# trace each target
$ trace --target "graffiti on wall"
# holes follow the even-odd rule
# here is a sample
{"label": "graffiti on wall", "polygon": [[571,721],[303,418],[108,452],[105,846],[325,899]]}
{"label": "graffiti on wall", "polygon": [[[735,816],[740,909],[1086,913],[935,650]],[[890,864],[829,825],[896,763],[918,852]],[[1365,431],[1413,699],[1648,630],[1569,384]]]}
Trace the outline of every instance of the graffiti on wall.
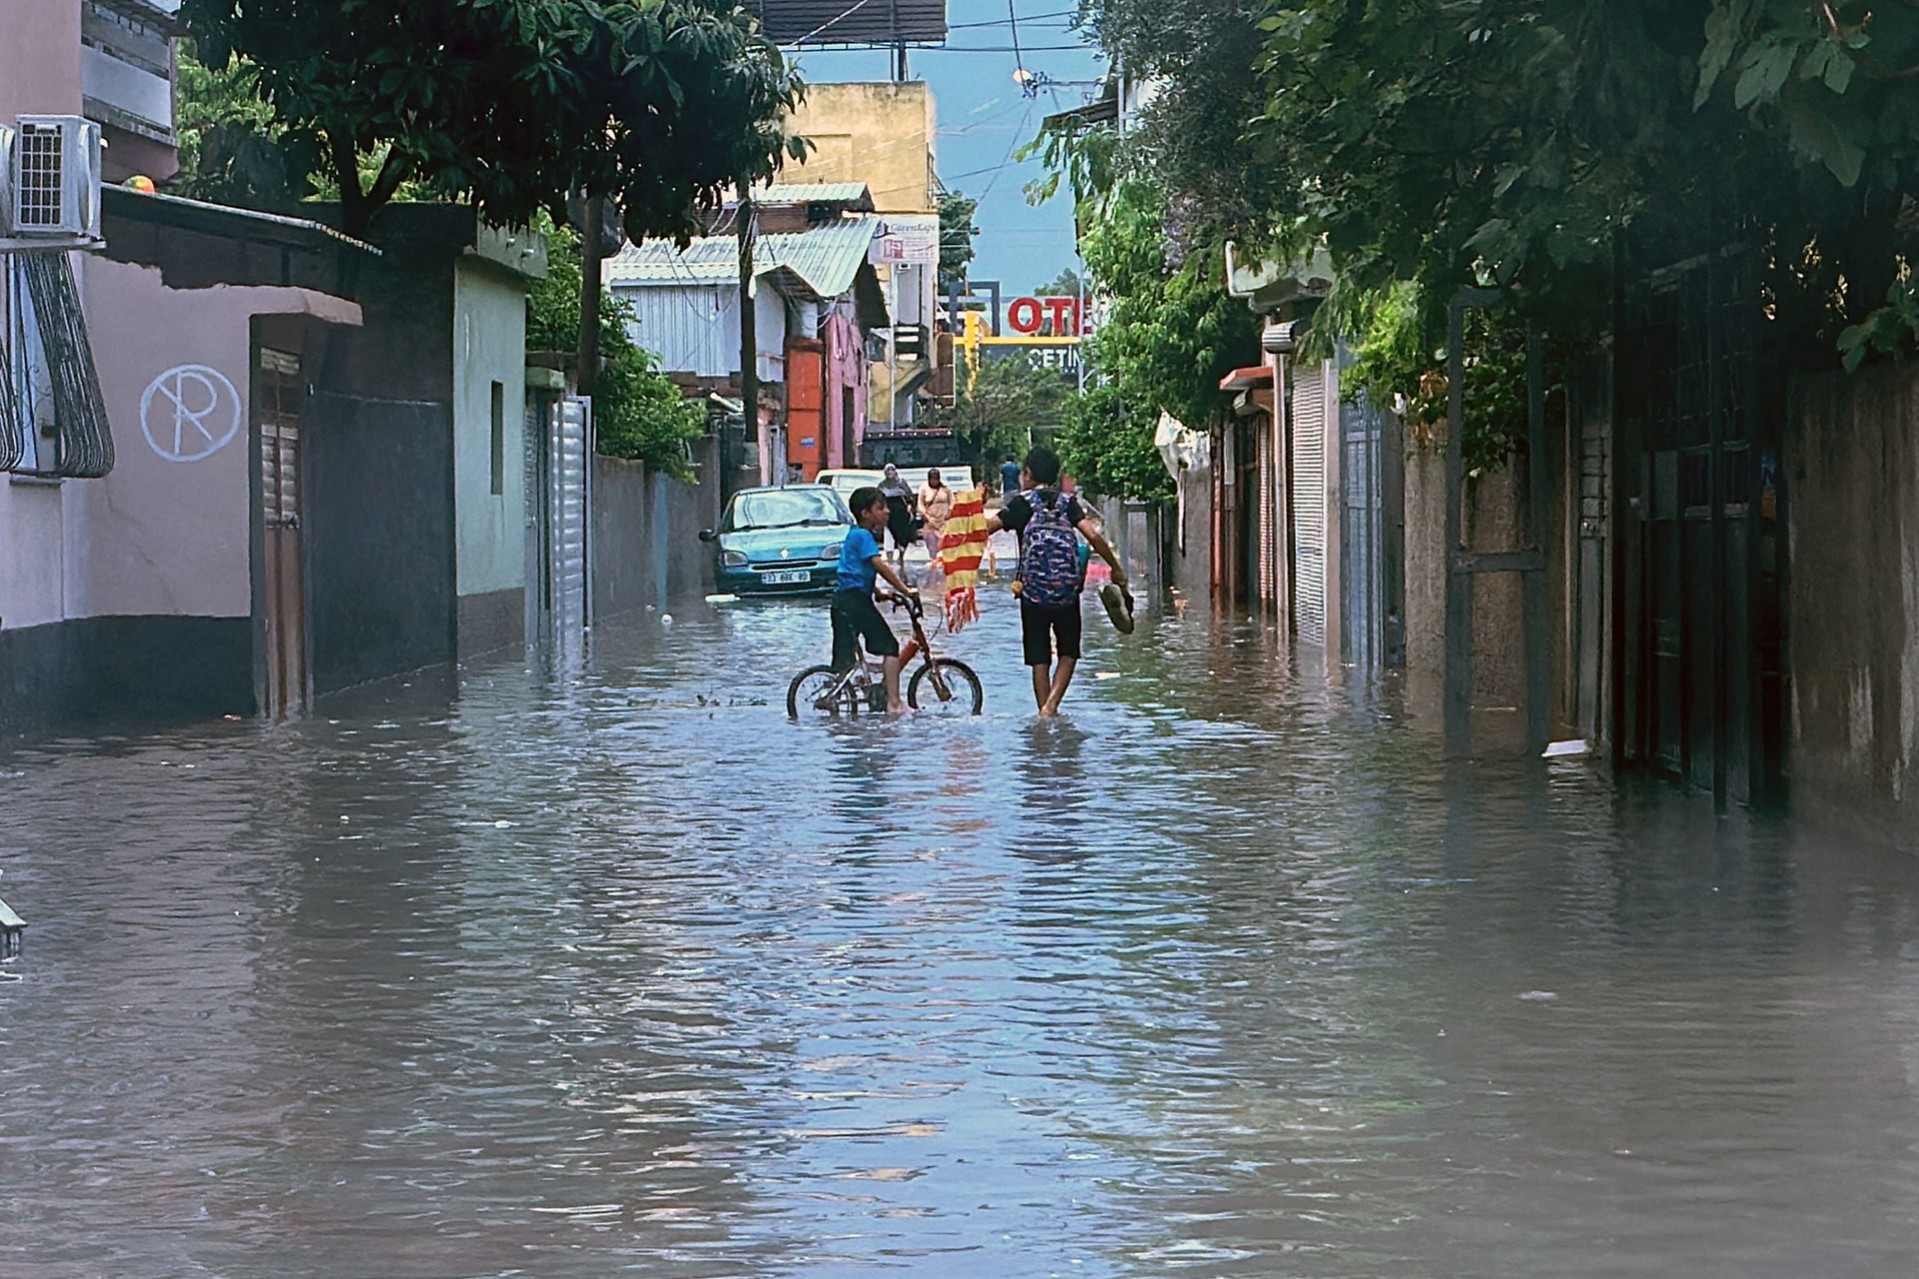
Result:
{"label": "graffiti on wall", "polygon": [[242,400],[233,383],[216,369],[202,365],[182,365],[160,375],[147,387],[140,402],[140,420],[143,436],[156,454],[169,461],[185,463],[201,460],[224,448],[238,434],[242,419]]}

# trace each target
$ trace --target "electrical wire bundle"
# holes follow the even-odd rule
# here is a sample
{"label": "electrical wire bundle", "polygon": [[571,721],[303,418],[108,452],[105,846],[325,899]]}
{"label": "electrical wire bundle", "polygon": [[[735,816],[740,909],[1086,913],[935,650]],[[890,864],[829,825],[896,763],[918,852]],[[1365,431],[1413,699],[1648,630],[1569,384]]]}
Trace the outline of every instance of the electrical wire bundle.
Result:
{"label": "electrical wire bundle", "polygon": [[56,431],[55,464],[43,472],[73,478],[101,478],[112,470],[115,458],[112,435],[73,268],[66,252],[36,252],[24,254],[23,269],[33,312],[53,383]]}
{"label": "electrical wire bundle", "polygon": [[0,346],[0,472],[16,470],[25,457],[26,427],[22,418],[20,402],[13,383],[12,362],[4,348]]}

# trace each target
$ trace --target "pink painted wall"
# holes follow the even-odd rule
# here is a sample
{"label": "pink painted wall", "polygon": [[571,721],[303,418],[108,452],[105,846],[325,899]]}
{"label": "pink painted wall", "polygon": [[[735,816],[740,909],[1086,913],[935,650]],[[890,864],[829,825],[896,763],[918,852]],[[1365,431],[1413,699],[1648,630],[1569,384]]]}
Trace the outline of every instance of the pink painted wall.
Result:
{"label": "pink painted wall", "polygon": [[[167,289],[157,270],[91,258],[82,265],[87,316],[117,453],[114,471],[98,481],[68,481],[71,540],[66,587],[68,616],[163,614],[242,617],[251,613],[249,494],[250,447],[251,318],[258,314],[302,313],[357,324],[359,307],[321,294],[290,288]],[[172,460],[177,429],[183,460]]]}
{"label": "pink painted wall", "polygon": [[0,41],[0,117],[10,124],[20,114],[81,114],[81,0],[4,0],[0,7],[7,20],[7,29]]}
{"label": "pink painted wall", "polygon": [[[115,469],[102,480],[0,481],[0,527],[12,552],[0,574],[0,624],[14,628],[89,616],[136,615],[245,616],[251,613],[250,522],[251,316],[272,313],[311,314],[330,322],[359,323],[359,307],[325,295],[289,288],[166,289],[157,270],[85,257],[78,264],[92,343],[115,445]],[[191,460],[170,460],[176,424],[182,429],[180,454],[206,453]],[[171,394],[184,401],[177,416]]]}
{"label": "pink painted wall", "polygon": [[[844,468],[858,466],[857,445],[863,440],[867,418],[867,371],[862,333],[843,307],[835,310],[828,321],[823,334],[826,346],[825,410],[828,436],[826,453],[831,467]],[[844,391],[849,388],[854,392],[854,430],[855,456],[850,459],[844,455],[843,407]]]}

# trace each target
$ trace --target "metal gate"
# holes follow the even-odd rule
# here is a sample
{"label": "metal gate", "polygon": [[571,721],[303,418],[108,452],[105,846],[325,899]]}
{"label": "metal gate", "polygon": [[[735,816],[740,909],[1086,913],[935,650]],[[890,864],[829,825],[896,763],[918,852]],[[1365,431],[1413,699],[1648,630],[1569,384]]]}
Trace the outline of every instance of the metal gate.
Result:
{"label": "metal gate", "polygon": [[1284,608],[1279,589],[1281,577],[1277,561],[1280,549],[1277,522],[1279,506],[1278,490],[1280,457],[1274,442],[1275,433],[1271,428],[1259,429],[1265,425],[1261,419],[1255,418],[1256,441],[1257,491],[1255,500],[1257,511],[1257,600],[1262,612],[1279,612]]}
{"label": "metal gate", "polygon": [[1394,466],[1399,462],[1397,425],[1391,414],[1372,405],[1363,390],[1339,406],[1342,438],[1340,576],[1342,659],[1362,670],[1403,665],[1402,609],[1401,518],[1390,514],[1400,508],[1388,499],[1404,488],[1394,484]]}
{"label": "metal gate", "polygon": [[1327,552],[1326,449],[1327,416],[1324,367],[1317,362],[1306,365],[1292,381],[1292,464],[1294,576],[1293,589],[1296,634],[1303,644],[1325,645],[1327,612],[1326,566]]}
{"label": "metal gate", "polygon": [[536,396],[529,403],[527,477],[528,508],[529,639],[543,648],[560,653],[577,652],[591,623],[590,576],[590,466],[592,439],[591,402],[583,398]]}
{"label": "metal gate", "polygon": [[301,422],[304,397],[299,356],[262,347],[258,357],[259,468],[262,545],[262,639],[264,650],[264,713],[275,720],[301,715],[310,699],[311,674],[308,650],[305,572],[301,530],[302,467]]}
{"label": "metal gate", "polygon": [[1779,597],[1783,521],[1775,458],[1784,388],[1764,386],[1780,365],[1760,358],[1763,314],[1754,253],[1726,248],[1647,274],[1624,299],[1616,373],[1618,427],[1616,476],[1626,499],[1618,505],[1622,642],[1615,712],[1621,756],[1645,761],[1728,802],[1746,802],[1776,790],[1780,772],[1783,690]]}

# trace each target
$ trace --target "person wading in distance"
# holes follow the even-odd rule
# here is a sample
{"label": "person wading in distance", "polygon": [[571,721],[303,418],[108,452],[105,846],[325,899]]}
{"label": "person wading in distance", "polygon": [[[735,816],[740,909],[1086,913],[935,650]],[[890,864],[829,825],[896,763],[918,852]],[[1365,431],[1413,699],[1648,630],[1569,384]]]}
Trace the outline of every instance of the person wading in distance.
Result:
{"label": "person wading in distance", "polygon": [[1096,521],[1089,519],[1077,499],[1059,491],[1060,461],[1055,451],[1040,445],[1029,452],[1020,477],[1020,491],[1007,497],[1000,511],[987,519],[988,534],[1005,528],[1020,535],[1021,557],[1018,584],[1025,665],[1031,668],[1036,702],[1042,719],[1056,716],[1081,654],[1082,624],[1079,595],[1084,583],[1078,556],[1078,537],[1082,536],[1112,568],[1112,581],[1123,590],[1129,582],[1124,567]]}

